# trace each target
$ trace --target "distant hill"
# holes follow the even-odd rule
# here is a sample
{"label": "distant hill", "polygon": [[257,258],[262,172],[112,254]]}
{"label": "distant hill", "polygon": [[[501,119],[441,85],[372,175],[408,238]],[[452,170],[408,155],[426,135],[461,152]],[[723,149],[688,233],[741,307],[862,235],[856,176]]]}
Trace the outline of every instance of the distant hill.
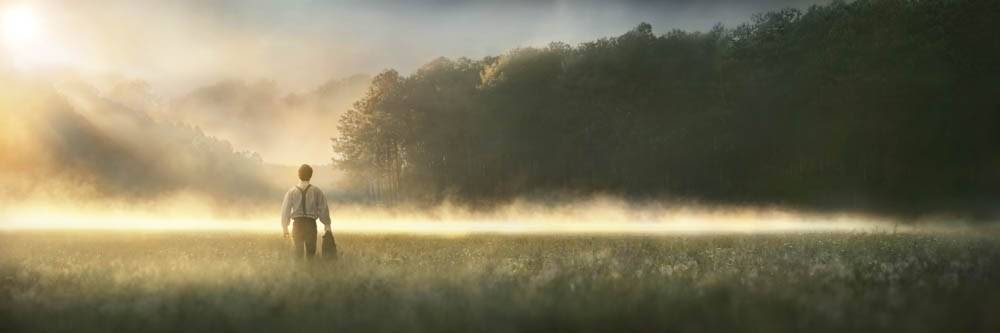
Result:
{"label": "distant hill", "polygon": [[65,197],[70,199],[93,198],[152,199],[183,192],[209,196],[223,200],[254,200],[270,196],[275,191],[264,179],[261,159],[256,153],[236,151],[229,142],[208,136],[195,127],[152,118],[145,110],[131,108],[106,97],[92,87],[80,81],[1,74],[0,84],[6,88],[0,93],[0,146],[0,182],[4,191],[0,195],[20,197],[40,195]]}

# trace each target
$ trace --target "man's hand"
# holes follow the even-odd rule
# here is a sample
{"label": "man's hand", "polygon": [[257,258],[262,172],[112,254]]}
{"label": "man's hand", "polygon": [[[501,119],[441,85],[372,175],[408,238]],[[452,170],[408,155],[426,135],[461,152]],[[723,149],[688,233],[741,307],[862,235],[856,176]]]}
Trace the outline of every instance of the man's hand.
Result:
{"label": "man's hand", "polygon": [[283,236],[284,238],[288,238],[290,235],[287,227],[286,227],[284,228],[283,229]]}
{"label": "man's hand", "polygon": [[330,224],[326,224],[324,225],[325,227],[325,232],[332,232],[332,229]]}

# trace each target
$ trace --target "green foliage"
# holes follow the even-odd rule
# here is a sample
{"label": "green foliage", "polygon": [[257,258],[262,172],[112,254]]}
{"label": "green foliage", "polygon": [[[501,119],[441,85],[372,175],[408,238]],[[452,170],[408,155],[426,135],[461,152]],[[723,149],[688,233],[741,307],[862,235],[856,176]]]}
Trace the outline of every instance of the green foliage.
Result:
{"label": "green foliage", "polygon": [[235,234],[0,232],[0,331],[147,332],[170,331],[480,331],[861,332],[865,331],[906,332],[997,332],[1000,327],[995,311],[1000,305],[1000,240],[995,232],[961,232],[930,234],[843,234],[672,236],[496,236],[441,237],[337,235],[344,256],[336,263],[318,262],[313,265],[290,261],[279,237],[259,234]]}
{"label": "green foliage", "polygon": [[959,0],[862,0],[764,13],[729,31],[720,26],[706,33],[674,31],[657,37],[646,23],[620,36],[584,43],[574,48],[557,42],[545,48],[524,48],[478,61],[438,59],[407,78],[388,70],[351,114],[344,116],[336,150],[341,166],[368,177],[390,177],[396,192],[433,201],[449,198],[467,202],[491,202],[540,193],[609,193],[641,198],[671,196],[720,203],[793,205],[800,208],[843,209],[910,214],[937,212],[993,212],[986,203],[1000,199],[1000,156],[996,152],[1000,130],[1000,104],[997,100],[1000,50],[1000,2]]}

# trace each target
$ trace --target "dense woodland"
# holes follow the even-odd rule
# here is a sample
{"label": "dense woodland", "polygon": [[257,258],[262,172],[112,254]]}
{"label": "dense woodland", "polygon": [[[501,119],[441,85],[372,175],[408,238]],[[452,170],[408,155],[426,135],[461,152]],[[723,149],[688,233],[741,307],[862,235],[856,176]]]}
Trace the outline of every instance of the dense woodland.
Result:
{"label": "dense woodland", "polygon": [[622,35],[572,46],[555,42],[544,48],[523,48],[485,59],[436,59],[407,77],[391,69],[375,76],[365,97],[341,118],[333,145],[337,163],[382,200],[395,198],[431,202],[452,200],[476,204],[501,202],[515,197],[565,193],[580,195],[603,193],[639,199],[675,198],[717,204],[780,205],[812,209],[840,209],[901,214],[941,212],[989,212],[1000,196],[1000,0],[861,0],[763,13],[732,29],[720,26],[706,32],[672,31],[659,36],[645,23]]}

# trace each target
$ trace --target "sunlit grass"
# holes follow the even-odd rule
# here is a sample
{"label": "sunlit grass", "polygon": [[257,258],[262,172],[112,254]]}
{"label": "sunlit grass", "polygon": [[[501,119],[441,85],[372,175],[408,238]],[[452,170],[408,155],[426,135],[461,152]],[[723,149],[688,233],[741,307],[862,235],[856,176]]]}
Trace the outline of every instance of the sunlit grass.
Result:
{"label": "sunlit grass", "polygon": [[843,233],[641,236],[586,235],[570,236],[520,235],[488,235],[457,237],[389,235],[340,235],[338,240],[344,256],[337,262],[295,263],[286,258],[285,243],[279,236],[256,233],[0,231],[0,330],[124,331],[282,331],[323,330],[356,331],[522,331],[526,330],[617,331],[861,331],[996,331],[1000,324],[991,311],[1000,305],[1000,236],[994,233]]}

